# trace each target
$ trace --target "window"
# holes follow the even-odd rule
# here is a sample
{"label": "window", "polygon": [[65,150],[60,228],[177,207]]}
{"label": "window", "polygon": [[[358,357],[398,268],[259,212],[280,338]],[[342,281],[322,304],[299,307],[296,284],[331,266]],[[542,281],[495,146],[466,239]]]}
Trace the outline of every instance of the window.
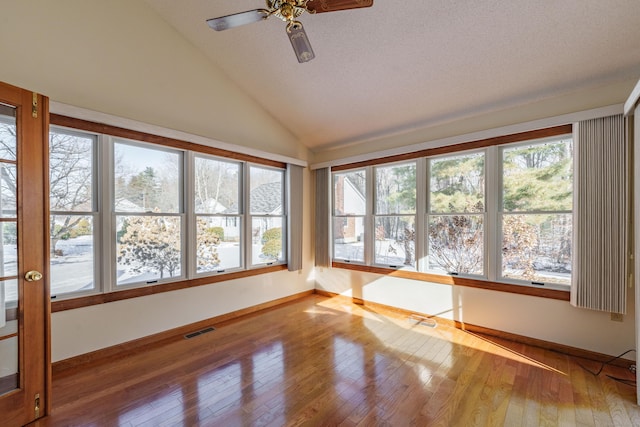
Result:
{"label": "window", "polygon": [[365,262],[364,246],[365,229],[364,222],[365,214],[367,210],[366,193],[366,170],[357,170],[344,173],[334,173],[333,178],[333,186],[334,190],[333,197],[333,257],[349,262]]}
{"label": "window", "polygon": [[116,284],[120,286],[138,282],[153,283],[166,278],[180,277],[183,271],[182,240],[184,225],[181,200],[182,153],[177,151],[152,148],[120,140],[114,142],[114,193],[113,204],[115,213],[116,247]]}
{"label": "window", "polygon": [[436,275],[465,277],[464,283],[489,281],[502,289],[512,285],[541,286],[553,290],[568,290],[571,274],[572,198],[572,140],[565,126],[550,130],[548,135],[523,142],[522,134],[515,136],[513,144],[502,138],[492,144],[490,140],[469,144],[472,148],[465,151],[463,146],[452,147],[448,154],[441,148],[419,155],[412,161],[377,163],[350,169],[344,166],[333,172],[333,261],[354,263],[374,267],[399,269],[411,271],[429,273],[429,280],[438,280]]}
{"label": "window", "polygon": [[572,206],[572,140],[568,138],[507,148],[502,149],[501,231],[502,235],[501,278],[531,282],[535,284],[549,283],[570,284],[571,274]]}
{"label": "window", "polygon": [[375,239],[374,252],[374,263],[396,268],[403,266],[412,268],[416,267],[415,250],[416,196],[416,162],[386,166],[381,166],[374,168],[375,182],[375,199],[374,232]]}
{"label": "window", "polygon": [[250,190],[249,205],[252,241],[251,250],[251,257],[252,265],[269,264],[283,260],[286,252],[283,228],[285,223],[284,218],[284,171],[250,165]]}
{"label": "window", "polygon": [[5,324],[7,309],[16,310],[18,303],[18,280],[14,277],[18,275],[17,254],[17,187],[16,164],[17,160],[16,115],[14,108],[0,104],[0,233],[2,244],[0,251],[0,277],[4,278],[0,282],[0,289],[3,293],[0,297],[0,328]]}
{"label": "window", "polygon": [[222,272],[243,267],[241,250],[242,230],[241,202],[240,197],[241,191],[242,164],[211,157],[206,157],[198,155],[195,159],[195,191],[194,198],[196,218],[196,269],[198,273],[209,272]]}
{"label": "window", "polygon": [[97,136],[90,134],[58,129],[53,129],[50,133],[49,143],[50,209],[50,256],[51,294],[55,296],[70,293],[92,292],[96,289],[96,270],[97,247],[95,246],[98,220],[97,201],[95,189],[96,177],[96,169],[95,165]]}
{"label": "window", "polygon": [[[286,264],[286,247],[285,164],[257,158],[180,141],[78,121],[59,116],[52,119],[64,122],[65,128],[53,122],[50,132],[50,197],[51,281],[52,297],[59,299],[118,291],[131,290],[134,296],[136,288],[180,282],[180,287],[207,283],[199,279],[209,276],[219,276],[224,281],[224,273]],[[3,210],[10,209],[10,189],[5,178],[2,182]],[[11,223],[5,222],[4,241],[10,241]],[[108,130],[115,135],[100,133],[95,131]],[[66,127],[67,122],[81,129]]]}
{"label": "window", "polygon": [[458,274],[484,275],[485,242],[484,235],[485,209],[485,196],[484,152],[434,158],[429,160],[429,191],[427,235],[428,249],[428,269],[443,273]]}

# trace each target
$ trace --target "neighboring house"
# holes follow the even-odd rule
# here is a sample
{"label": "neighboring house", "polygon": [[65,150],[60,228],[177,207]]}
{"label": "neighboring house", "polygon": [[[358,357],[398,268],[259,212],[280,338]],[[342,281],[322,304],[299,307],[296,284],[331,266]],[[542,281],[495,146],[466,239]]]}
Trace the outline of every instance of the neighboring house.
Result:
{"label": "neighboring house", "polygon": [[202,202],[196,201],[196,205],[195,208],[196,212],[221,213],[228,209],[214,198],[210,198]]}
{"label": "neighboring house", "polygon": [[[260,185],[254,188],[250,192],[250,212],[253,218],[252,230],[253,242],[255,244],[260,243],[260,238],[265,231],[272,228],[278,228],[282,227],[283,200],[280,197],[282,185],[280,182],[273,182]],[[222,213],[235,213],[239,211],[238,206],[235,204]],[[227,236],[225,228],[225,238]],[[228,224],[234,226],[236,224]]]}
{"label": "neighboring house", "polygon": [[[365,203],[365,197],[352,181],[346,176],[339,176],[335,185],[335,206],[336,214],[343,215],[352,215],[360,212],[364,212],[366,208]],[[336,222],[334,225],[333,236],[335,243],[352,243],[362,241],[364,230],[364,224],[355,217],[344,217],[342,223]]]}
{"label": "neighboring house", "polygon": [[250,208],[252,213],[267,215],[282,215],[283,203],[280,197],[282,185],[279,181],[270,183],[263,184],[251,190],[250,195]]}
{"label": "neighboring house", "polygon": [[124,198],[115,200],[115,212],[144,212],[144,208],[134,203],[127,199]]}
{"label": "neighboring house", "polygon": [[[199,203],[196,202],[195,212],[204,212],[225,215],[231,215],[237,213],[236,208],[238,207],[228,208],[215,199],[211,198]],[[238,226],[238,218],[235,216],[226,216],[222,224],[224,232],[224,241],[238,241],[240,238],[240,230]]]}
{"label": "neighboring house", "polygon": [[252,218],[252,234],[254,244],[260,243],[261,237],[265,231],[274,228],[282,228],[283,201],[280,197],[282,184],[278,182],[269,183],[263,184],[251,190],[250,195],[250,211],[257,215]]}

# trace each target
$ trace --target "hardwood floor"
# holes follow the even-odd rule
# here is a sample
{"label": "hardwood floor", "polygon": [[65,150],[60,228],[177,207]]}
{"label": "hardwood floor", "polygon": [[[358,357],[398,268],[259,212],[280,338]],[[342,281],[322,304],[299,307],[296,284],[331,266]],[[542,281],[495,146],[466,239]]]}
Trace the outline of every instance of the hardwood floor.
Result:
{"label": "hardwood floor", "polygon": [[635,379],[626,369],[608,366],[596,377],[579,365],[596,372],[601,364],[534,347],[464,332],[445,325],[429,326],[393,312],[353,304],[342,299],[314,295],[288,304],[216,326],[216,330],[190,339],[179,337],[158,347],[138,351],[126,356],[59,373],[53,377],[53,415],[33,425],[40,426],[339,426],[466,426],[639,426],[640,408],[635,405],[635,388],[606,376]]}

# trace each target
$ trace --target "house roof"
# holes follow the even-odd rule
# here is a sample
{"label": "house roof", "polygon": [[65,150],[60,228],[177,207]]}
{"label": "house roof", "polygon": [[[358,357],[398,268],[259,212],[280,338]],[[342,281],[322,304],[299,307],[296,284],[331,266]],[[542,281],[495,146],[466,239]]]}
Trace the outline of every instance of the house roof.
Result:
{"label": "house roof", "polygon": [[[251,212],[254,214],[269,214],[278,215],[282,213],[282,184],[278,182],[273,182],[260,185],[250,190],[250,198]],[[238,213],[238,208],[237,203],[233,205],[224,212],[227,213]]]}

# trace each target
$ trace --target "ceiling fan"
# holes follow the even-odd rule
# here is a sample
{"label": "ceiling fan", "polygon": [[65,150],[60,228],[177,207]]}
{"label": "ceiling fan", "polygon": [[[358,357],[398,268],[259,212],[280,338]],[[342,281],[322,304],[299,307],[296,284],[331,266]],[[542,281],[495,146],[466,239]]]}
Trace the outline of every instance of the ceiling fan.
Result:
{"label": "ceiling fan", "polygon": [[219,17],[206,20],[212,30],[221,31],[247,24],[262,21],[274,15],[287,23],[286,31],[299,62],[303,63],[312,60],[315,56],[301,22],[295,20],[305,12],[312,13],[320,13],[368,7],[373,6],[373,0],[266,0],[267,9],[257,9]]}

